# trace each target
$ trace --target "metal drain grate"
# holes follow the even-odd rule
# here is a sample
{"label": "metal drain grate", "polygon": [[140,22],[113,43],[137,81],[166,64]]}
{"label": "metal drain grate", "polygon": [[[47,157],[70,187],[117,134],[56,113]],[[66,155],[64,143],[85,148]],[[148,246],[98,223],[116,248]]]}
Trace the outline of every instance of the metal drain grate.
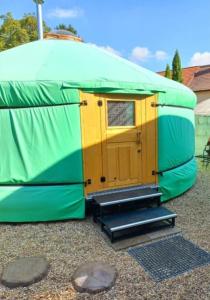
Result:
{"label": "metal drain grate", "polygon": [[171,278],[192,270],[198,267],[210,264],[210,253],[203,250],[191,242],[179,235],[166,239],[162,240],[143,246],[131,248],[127,252],[136,259],[139,263],[149,274],[156,282]]}

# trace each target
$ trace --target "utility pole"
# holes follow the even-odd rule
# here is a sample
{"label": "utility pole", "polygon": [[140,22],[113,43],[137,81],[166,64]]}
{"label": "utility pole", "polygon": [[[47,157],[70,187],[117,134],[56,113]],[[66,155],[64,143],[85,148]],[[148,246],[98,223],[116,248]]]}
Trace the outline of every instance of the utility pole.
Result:
{"label": "utility pole", "polygon": [[42,0],[32,0],[36,3],[37,9],[37,25],[38,33],[38,37],[41,41],[43,38],[43,25],[42,10],[42,4],[45,2]]}

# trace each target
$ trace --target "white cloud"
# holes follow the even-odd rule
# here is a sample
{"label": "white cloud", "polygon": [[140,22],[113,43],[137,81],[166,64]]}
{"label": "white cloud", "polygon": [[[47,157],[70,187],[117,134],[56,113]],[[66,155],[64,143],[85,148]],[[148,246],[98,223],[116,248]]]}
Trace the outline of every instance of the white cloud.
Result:
{"label": "white cloud", "polygon": [[66,9],[60,8],[56,8],[50,11],[49,12],[47,16],[49,17],[60,18],[77,18],[83,15],[84,13],[82,9],[78,8]]}
{"label": "white cloud", "polygon": [[122,56],[121,52],[115,49],[108,45],[106,46],[100,46],[93,43],[89,43],[89,45],[92,45],[102,49],[111,53],[115,55]]}
{"label": "white cloud", "polygon": [[131,53],[131,60],[138,61],[142,61],[142,62],[147,60],[150,56],[151,58],[151,54],[149,49],[145,47],[137,47],[133,48],[133,49]]}
{"label": "white cloud", "polygon": [[113,54],[120,56],[122,56],[122,54],[117,50],[109,46],[99,46],[99,48],[101,48]]}
{"label": "white cloud", "polygon": [[208,51],[202,53],[200,52],[195,52],[190,61],[190,65],[194,66],[199,65],[203,65],[210,64],[210,52],[206,52]]}
{"label": "white cloud", "polygon": [[157,51],[153,53],[146,47],[134,47],[131,53],[130,59],[133,61],[140,62],[144,62],[148,60],[149,59],[154,58],[158,60],[163,60],[167,59],[168,56],[166,52],[162,50],[157,50]]}
{"label": "white cloud", "polygon": [[166,52],[161,50],[157,50],[154,55],[154,57],[158,60],[166,60],[168,56]]}
{"label": "white cloud", "polygon": [[[162,50],[158,50],[153,53],[146,47],[140,47],[138,46],[132,49],[129,59],[134,62],[144,62],[148,60],[148,59],[165,60],[168,58],[168,54],[164,51]],[[106,46],[100,46],[93,43],[88,43],[91,45],[95,46],[111,53],[115,55],[122,56],[123,56],[121,52],[115,49],[108,45]]]}

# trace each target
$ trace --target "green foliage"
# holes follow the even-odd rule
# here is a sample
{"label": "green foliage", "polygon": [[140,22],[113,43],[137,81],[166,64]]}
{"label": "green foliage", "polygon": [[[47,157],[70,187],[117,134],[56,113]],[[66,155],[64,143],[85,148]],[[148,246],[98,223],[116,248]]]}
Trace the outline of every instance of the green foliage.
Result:
{"label": "green foliage", "polygon": [[[26,29],[27,32],[29,37],[29,41],[33,41],[38,39],[37,24],[37,19],[34,15],[30,14],[25,14],[21,20],[20,18],[20,23],[22,28]],[[43,24],[44,32],[48,32],[50,31],[50,27],[47,26],[45,22],[43,22]]]}
{"label": "green foliage", "polygon": [[35,3],[42,4],[44,3],[44,0],[33,0]]}
{"label": "green foliage", "polygon": [[4,50],[17,46],[17,45],[29,42],[29,37],[27,33],[26,29],[22,28],[20,22],[17,20],[13,19],[12,15],[9,13],[1,17],[3,19],[3,23],[0,28],[0,50]]}
{"label": "green foliage", "polygon": [[182,72],[181,61],[178,50],[176,50],[172,63],[172,79],[179,82],[182,82]]}
{"label": "green foliage", "polygon": [[166,65],[165,73],[165,77],[171,79],[171,72],[169,64]]}
{"label": "green foliage", "polygon": [[[12,14],[10,13],[5,14],[7,15],[0,16],[1,20],[3,21],[1,26],[0,27],[0,51],[8,49],[31,41],[37,40],[38,36],[37,27],[37,20],[35,16],[31,14],[25,14],[22,19],[18,20],[13,18]],[[47,23],[43,22],[44,31],[46,32],[50,31],[50,28],[45,24]]]}
{"label": "green foliage", "polygon": [[0,19],[5,20],[11,18],[13,18],[12,13],[10,12],[6,13],[5,15],[1,15],[0,18]]}
{"label": "green foliage", "polygon": [[[0,28],[0,51],[8,49],[28,42],[34,41],[38,39],[37,22],[36,16],[32,14],[26,14],[20,19],[14,19],[12,14],[9,12],[6,14],[0,16],[1,23]],[[71,25],[60,24],[55,28],[58,30],[66,30],[76,35],[77,35],[77,30]],[[51,30],[43,20],[44,32],[48,32]],[[36,0],[33,1],[36,2]]]}
{"label": "green foliage", "polygon": [[59,30],[66,30],[74,34],[75,35],[77,35],[77,31],[73,26],[69,24],[68,26],[64,24],[58,24],[60,25],[56,26],[56,29]]}

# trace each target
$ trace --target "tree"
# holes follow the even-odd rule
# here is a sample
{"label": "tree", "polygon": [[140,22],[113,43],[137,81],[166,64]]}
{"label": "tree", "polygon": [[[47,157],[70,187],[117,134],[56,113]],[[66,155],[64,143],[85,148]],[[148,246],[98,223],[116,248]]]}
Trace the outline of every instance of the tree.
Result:
{"label": "tree", "polygon": [[[0,15],[0,21],[2,21],[0,25],[0,51],[8,49],[28,42],[34,41],[38,39],[37,24],[37,19],[35,15],[31,14],[26,14],[20,19],[14,19],[12,13],[8,13],[4,15]],[[59,24],[56,28],[62,30],[67,30],[76,35],[77,33],[76,29],[70,25],[67,26],[63,24]],[[44,32],[48,32],[51,30],[43,20]]]}
{"label": "tree", "polygon": [[9,13],[1,17],[2,20],[3,18],[3,23],[1,27],[0,28],[0,51],[8,49],[16,46],[21,44],[29,42],[29,37],[27,32],[26,29],[22,28],[20,22],[17,20],[13,19],[11,13]]}
{"label": "tree", "polygon": [[37,3],[35,4],[39,3],[37,4],[43,4],[44,2],[44,0],[33,0],[33,2]]}
{"label": "tree", "polygon": [[59,30],[66,30],[74,34],[75,35],[77,35],[77,31],[70,23],[68,26],[64,24],[58,24],[60,25],[56,26],[56,29]]}
{"label": "tree", "polygon": [[[0,16],[0,17],[3,21],[2,25],[0,27],[0,51],[8,49],[31,41],[37,40],[38,36],[37,27],[37,20],[35,16],[31,14],[25,14],[22,19],[18,20],[14,19],[11,13],[7,13],[6,15]],[[43,22],[44,32],[46,32],[50,31],[50,28],[45,24],[47,23]]]}
{"label": "tree", "polygon": [[171,79],[171,72],[169,64],[166,65],[165,73],[165,77]]}
{"label": "tree", "polygon": [[[21,20],[20,18],[21,27],[25,29],[27,29],[26,30],[28,34],[30,42],[38,39],[37,24],[37,19],[34,15],[30,14],[25,14]],[[43,20],[43,26],[44,32],[49,32],[51,30]]]}
{"label": "tree", "polygon": [[181,61],[178,50],[176,50],[172,63],[172,79],[179,82],[182,82],[182,74]]}

